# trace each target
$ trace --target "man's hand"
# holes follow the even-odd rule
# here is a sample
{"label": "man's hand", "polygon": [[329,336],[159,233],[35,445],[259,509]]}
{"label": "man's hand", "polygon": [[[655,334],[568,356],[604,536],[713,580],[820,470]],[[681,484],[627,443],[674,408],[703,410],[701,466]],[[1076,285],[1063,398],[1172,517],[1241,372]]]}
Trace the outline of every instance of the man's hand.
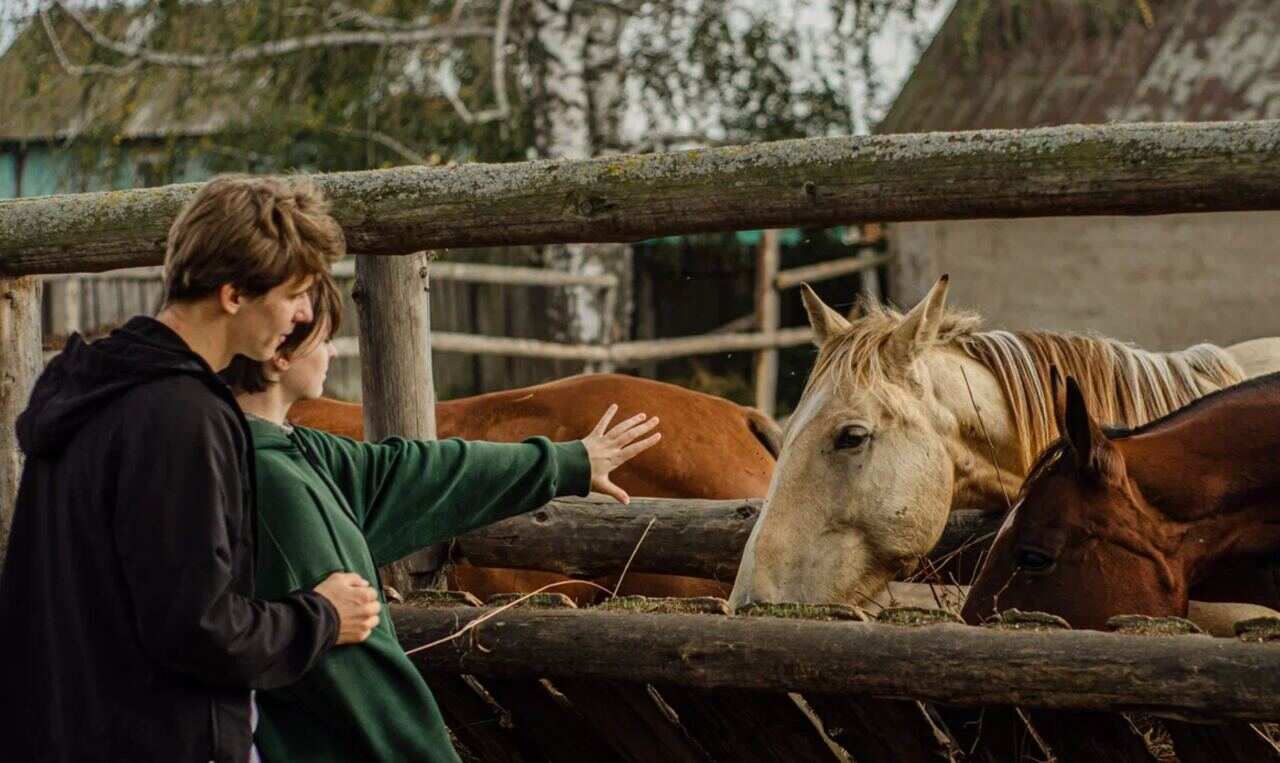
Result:
{"label": "man's hand", "polygon": [[629,497],[624,490],[612,483],[609,476],[612,471],[635,456],[651,447],[661,439],[660,432],[644,437],[660,423],[657,417],[646,420],[646,414],[638,413],[607,431],[609,425],[619,408],[615,403],[607,411],[589,435],[582,441],[589,456],[591,468],[591,489],[611,496],[621,503],[629,504]]}
{"label": "man's hand", "polygon": [[357,574],[344,572],[335,572],[315,587],[315,591],[328,600],[337,611],[339,618],[339,629],[337,645],[356,643],[366,640],[378,623],[381,606],[376,593],[369,583]]}

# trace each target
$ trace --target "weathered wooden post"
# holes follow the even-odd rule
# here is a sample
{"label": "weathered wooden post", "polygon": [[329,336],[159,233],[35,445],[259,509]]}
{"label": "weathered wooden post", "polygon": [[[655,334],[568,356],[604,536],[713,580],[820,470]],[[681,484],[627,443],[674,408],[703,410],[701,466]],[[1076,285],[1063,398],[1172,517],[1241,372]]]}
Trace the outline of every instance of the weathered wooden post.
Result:
{"label": "weathered wooden post", "polygon": [[81,307],[83,281],[78,276],[68,276],[51,280],[48,284],[50,307],[50,318],[49,331],[52,336],[66,336],[75,331],[79,331],[84,328]]}
{"label": "weathered wooden post", "polygon": [[22,467],[22,455],[17,443],[15,425],[18,414],[25,408],[30,391],[42,367],[40,278],[34,276],[0,279],[0,564],[5,556]]}
{"label": "weathered wooden post", "polygon": [[[775,334],[780,326],[780,296],[775,282],[780,268],[781,253],[778,230],[763,230],[757,256],[755,301],[756,313],[756,327],[762,333]],[[755,356],[754,371],[755,406],[769,417],[773,417],[775,413],[778,367],[778,349],[774,347],[760,350]]]}
{"label": "weathered wooden post", "polygon": [[[406,256],[357,256],[353,297],[359,312],[359,334],[364,428],[366,439],[373,441],[394,435],[417,439],[436,438],[435,399],[431,362],[428,261],[425,251]],[[383,581],[407,595],[413,588],[410,557],[383,568]]]}

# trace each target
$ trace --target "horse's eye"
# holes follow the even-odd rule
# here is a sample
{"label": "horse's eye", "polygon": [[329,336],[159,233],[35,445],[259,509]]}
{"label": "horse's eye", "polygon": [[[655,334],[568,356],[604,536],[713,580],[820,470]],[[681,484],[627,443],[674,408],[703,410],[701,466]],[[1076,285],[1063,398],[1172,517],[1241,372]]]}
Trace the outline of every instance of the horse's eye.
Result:
{"label": "horse's eye", "polygon": [[1031,574],[1045,573],[1051,570],[1055,564],[1055,560],[1052,556],[1037,550],[1022,548],[1016,552],[1015,562],[1018,569]]}
{"label": "horse's eye", "polygon": [[835,450],[857,450],[862,448],[870,441],[871,433],[866,427],[859,425],[847,425],[840,430],[835,439]]}

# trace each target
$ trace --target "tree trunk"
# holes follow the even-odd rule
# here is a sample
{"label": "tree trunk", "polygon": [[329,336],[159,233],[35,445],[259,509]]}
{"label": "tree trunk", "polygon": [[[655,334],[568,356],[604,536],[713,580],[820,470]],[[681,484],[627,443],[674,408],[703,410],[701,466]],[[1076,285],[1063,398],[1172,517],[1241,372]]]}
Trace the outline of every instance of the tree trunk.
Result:
{"label": "tree trunk", "polygon": [[[616,49],[617,22],[609,11],[574,12],[574,0],[536,0],[534,7],[538,41],[544,53],[540,76],[543,100],[536,143],[542,157],[558,159],[586,159],[593,156],[602,129],[616,119],[618,80],[616,72],[589,81],[588,67],[603,60],[611,46]],[[610,301],[606,290],[575,285],[554,291],[548,314],[553,339],[572,344],[607,344],[629,336],[630,247],[620,244],[593,244],[569,243],[544,246],[542,255],[545,267],[579,275],[617,275],[620,285],[616,295],[627,294],[627,299]],[[587,362],[582,368],[561,367],[560,376],[580,370],[599,371],[613,370],[608,363]]]}

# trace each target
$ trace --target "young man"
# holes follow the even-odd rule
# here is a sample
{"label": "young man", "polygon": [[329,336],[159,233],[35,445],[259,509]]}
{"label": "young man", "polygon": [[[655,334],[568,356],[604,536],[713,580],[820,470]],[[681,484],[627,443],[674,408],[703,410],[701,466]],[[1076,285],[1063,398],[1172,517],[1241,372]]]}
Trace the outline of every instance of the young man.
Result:
{"label": "young man", "polygon": [[378,598],[366,581],[344,571],[270,602],[254,598],[253,562],[256,530],[248,426],[232,395],[215,374],[237,354],[269,359],[295,326],[313,318],[309,293],[315,283],[329,283],[328,264],[344,253],[344,239],[318,191],[303,183],[231,177],[212,180],[197,193],[170,229],[165,261],[165,302],[157,318],[137,317],[105,339],[88,345],[75,335],[42,374],[16,427],[26,458],[0,589],[0,758],[18,761],[247,761],[251,751],[251,691],[292,684],[333,645],[362,641],[377,623]]}
{"label": "young man", "polygon": [[[340,319],[341,303],[336,292],[325,282],[319,285],[314,327],[299,327],[269,363],[237,357],[223,374],[250,420],[259,486],[258,594],[273,599],[304,588],[333,568],[352,569],[372,579],[378,568],[417,549],[540,506],[558,495],[584,495],[592,488],[626,502],[629,496],[609,480],[610,471],[658,442],[657,420],[638,415],[607,429],[617,407],[613,406],[585,440],[557,444],[539,436],[517,444],[449,440],[429,442],[391,438],[379,443],[361,442],[286,424],[286,413],[296,400],[319,398],[334,349],[328,338]],[[313,763],[356,761],[457,762],[458,758],[431,692],[398,643],[390,618],[384,617],[367,642],[325,655],[297,684],[261,693],[257,745],[267,763],[306,761]]]}

